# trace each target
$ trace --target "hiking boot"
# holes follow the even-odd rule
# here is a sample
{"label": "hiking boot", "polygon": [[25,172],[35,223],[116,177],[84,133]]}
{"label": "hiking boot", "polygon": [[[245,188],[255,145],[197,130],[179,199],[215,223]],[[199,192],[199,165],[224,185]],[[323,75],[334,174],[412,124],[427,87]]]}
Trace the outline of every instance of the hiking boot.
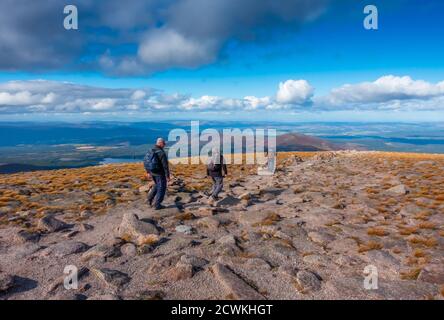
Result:
{"label": "hiking boot", "polygon": [[162,205],[160,205],[154,208],[156,209],[153,209],[157,211],[158,210],[166,209],[166,207]]}
{"label": "hiking boot", "polygon": [[149,205],[149,207],[153,207],[153,199],[148,199],[146,202],[147,205]]}

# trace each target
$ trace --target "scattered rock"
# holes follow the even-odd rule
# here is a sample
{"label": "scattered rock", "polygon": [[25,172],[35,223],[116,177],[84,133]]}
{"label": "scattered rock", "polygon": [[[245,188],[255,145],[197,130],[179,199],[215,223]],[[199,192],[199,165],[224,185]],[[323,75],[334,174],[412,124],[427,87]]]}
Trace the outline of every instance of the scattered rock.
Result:
{"label": "scattered rock", "polygon": [[50,247],[51,252],[58,257],[62,257],[73,254],[81,253],[87,251],[90,247],[84,243],[75,241],[63,241]]}
{"label": "scattered rock", "polygon": [[233,297],[238,300],[264,300],[265,298],[255,290],[252,286],[248,284],[242,279],[234,273],[227,267],[217,262],[212,268],[213,273],[217,279],[225,288],[229,294]]}
{"label": "scattered rock", "polygon": [[83,223],[82,222],[79,226],[79,231],[84,232],[89,231],[94,229],[95,228],[91,225]]}
{"label": "scattered rock", "polygon": [[179,233],[183,233],[189,235],[191,235],[193,232],[193,228],[190,226],[184,225],[180,225],[175,228],[175,231]]}
{"label": "scattered rock", "polygon": [[133,257],[137,255],[137,248],[134,244],[130,243],[125,243],[120,249],[120,250],[124,255],[129,257]]}
{"label": "scattered rock", "polygon": [[70,228],[70,226],[66,223],[62,221],[57,219],[52,215],[46,215],[38,221],[38,229],[41,230],[52,233],[52,232],[56,232]]}
{"label": "scattered rock", "polygon": [[99,269],[93,268],[91,270],[96,277],[103,281],[105,283],[109,286],[114,288],[117,289],[123,286],[128,283],[131,279],[127,274],[119,271],[105,268]]}
{"label": "scattered rock", "polygon": [[29,242],[35,243],[39,241],[41,236],[42,235],[38,232],[32,232],[24,230],[20,230],[16,235],[16,241],[20,243],[24,243]]}
{"label": "scattered rock", "polygon": [[87,261],[91,259],[92,258],[99,258],[103,260],[105,260],[109,258],[113,258],[121,256],[121,252],[119,247],[116,245],[103,244],[99,244],[89,250],[82,255],[82,259],[83,261]]}
{"label": "scattered rock", "polygon": [[118,235],[126,241],[130,241],[140,245],[145,243],[147,240],[147,236],[154,235],[159,235],[159,232],[157,228],[154,224],[140,220],[135,213],[125,213],[123,217],[122,221],[118,229]]}
{"label": "scattered rock", "polygon": [[406,189],[405,185],[401,184],[387,190],[387,193],[395,195],[404,195],[408,193],[407,189]]}
{"label": "scattered rock", "polygon": [[0,273],[0,295],[5,293],[9,290],[13,288],[15,284],[15,278],[13,275],[2,273]]}
{"label": "scattered rock", "polygon": [[137,299],[140,300],[162,300],[165,298],[165,294],[163,291],[157,290],[145,290],[137,295]]}
{"label": "scattered rock", "polygon": [[303,287],[304,289],[308,289],[312,291],[316,291],[321,289],[321,278],[316,274],[310,271],[302,270],[298,271],[296,275],[296,279],[299,285]]}
{"label": "scattered rock", "polygon": [[204,266],[208,264],[208,261],[205,259],[190,255],[184,254],[180,259],[180,260],[182,263],[191,265],[192,267],[196,269],[200,269],[204,267]]}

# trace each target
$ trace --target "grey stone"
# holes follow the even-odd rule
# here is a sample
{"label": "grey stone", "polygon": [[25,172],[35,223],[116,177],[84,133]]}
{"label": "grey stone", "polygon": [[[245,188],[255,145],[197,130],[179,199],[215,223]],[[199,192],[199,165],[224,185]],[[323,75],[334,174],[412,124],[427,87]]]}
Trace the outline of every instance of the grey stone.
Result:
{"label": "grey stone", "polygon": [[404,195],[408,193],[406,187],[402,184],[393,187],[387,190],[387,193],[395,195]]}
{"label": "grey stone", "polygon": [[193,268],[202,268],[209,263],[208,262],[206,259],[186,254],[181,257],[180,261],[185,264],[189,264],[193,266]]}
{"label": "grey stone", "polygon": [[220,263],[216,263],[212,268],[214,274],[217,280],[222,284],[229,294],[236,299],[241,300],[264,300],[265,298],[252,287],[228,268]]}
{"label": "grey stone", "polygon": [[6,293],[6,292],[14,287],[15,283],[15,277],[12,275],[4,273],[0,273],[0,294]]}
{"label": "grey stone", "polygon": [[296,279],[299,285],[303,287],[304,289],[308,289],[313,291],[317,291],[321,289],[321,280],[319,276],[312,272],[310,271],[302,270],[296,273]]}
{"label": "grey stone", "polygon": [[189,235],[193,233],[193,230],[191,226],[184,225],[180,225],[175,228],[176,232],[183,233]]}
{"label": "grey stone", "polygon": [[93,268],[91,270],[96,277],[101,280],[109,286],[117,289],[127,284],[131,279],[127,274],[119,271],[106,268],[103,268],[99,269]]}
{"label": "grey stone", "polygon": [[140,220],[136,214],[128,212],[123,215],[122,221],[118,229],[118,236],[127,241],[132,241],[138,244],[142,244],[148,236],[153,235],[159,235],[159,231],[155,225],[151,223]]}
{"label": "grey stone", "polygon": [[17,242],[22,243],[31,242],[35,243],[39,241],[41,236],[39,232],[32,232],[24,230],[20,230],[16,235],[16,238]]}
{"label": "grey stone", "polygon": [[120,250],[122,253],[123,254],[130,257],[133,257],[137,255],[137,248],[134,244],[130,243],[125,243],[120,249]]}
{"label": "grey stone", "polygon": [[68,224],[60,220],[59,220],[52,215],[46,215],[38,221],[38,229],[48,232],[55,232],[59,231],[64,230],[70,227]]}
{"label": "grey stone", "polygon": [[51,252],[55,255],[59,257],[63,257],[68,255],[80,253],[87,251],[90,247],[84,243],[76,241],[63,241],[51,247],[50,248]]}

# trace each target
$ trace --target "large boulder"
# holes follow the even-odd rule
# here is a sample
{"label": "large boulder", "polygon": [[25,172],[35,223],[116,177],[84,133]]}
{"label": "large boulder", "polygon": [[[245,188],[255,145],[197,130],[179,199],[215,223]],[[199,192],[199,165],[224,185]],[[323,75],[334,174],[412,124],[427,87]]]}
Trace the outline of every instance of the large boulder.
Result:
{"label": "large boulder", "polygon": [[118,236],[126,241],[135,243],[139,245],[145,244],[149,242],[150,244],[159,241],[159,231],[156,226],[152,223],[140,220],[136,214],[132,213],[125,213],[123,217],[122,221],[120,225],[117,229]]}

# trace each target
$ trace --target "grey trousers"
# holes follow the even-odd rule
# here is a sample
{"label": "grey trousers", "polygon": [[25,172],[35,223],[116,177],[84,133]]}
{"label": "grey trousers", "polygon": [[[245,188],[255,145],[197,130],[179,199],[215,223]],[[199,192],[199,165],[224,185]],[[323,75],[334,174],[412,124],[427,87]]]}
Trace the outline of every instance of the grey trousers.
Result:
{"label": "grey trousers", "polygon": [[222,191],[223,187],[223,177],[212,177],[213,182],[213,186],[210,192],[210,193],[213,198],[217,198],[220,192]]}

